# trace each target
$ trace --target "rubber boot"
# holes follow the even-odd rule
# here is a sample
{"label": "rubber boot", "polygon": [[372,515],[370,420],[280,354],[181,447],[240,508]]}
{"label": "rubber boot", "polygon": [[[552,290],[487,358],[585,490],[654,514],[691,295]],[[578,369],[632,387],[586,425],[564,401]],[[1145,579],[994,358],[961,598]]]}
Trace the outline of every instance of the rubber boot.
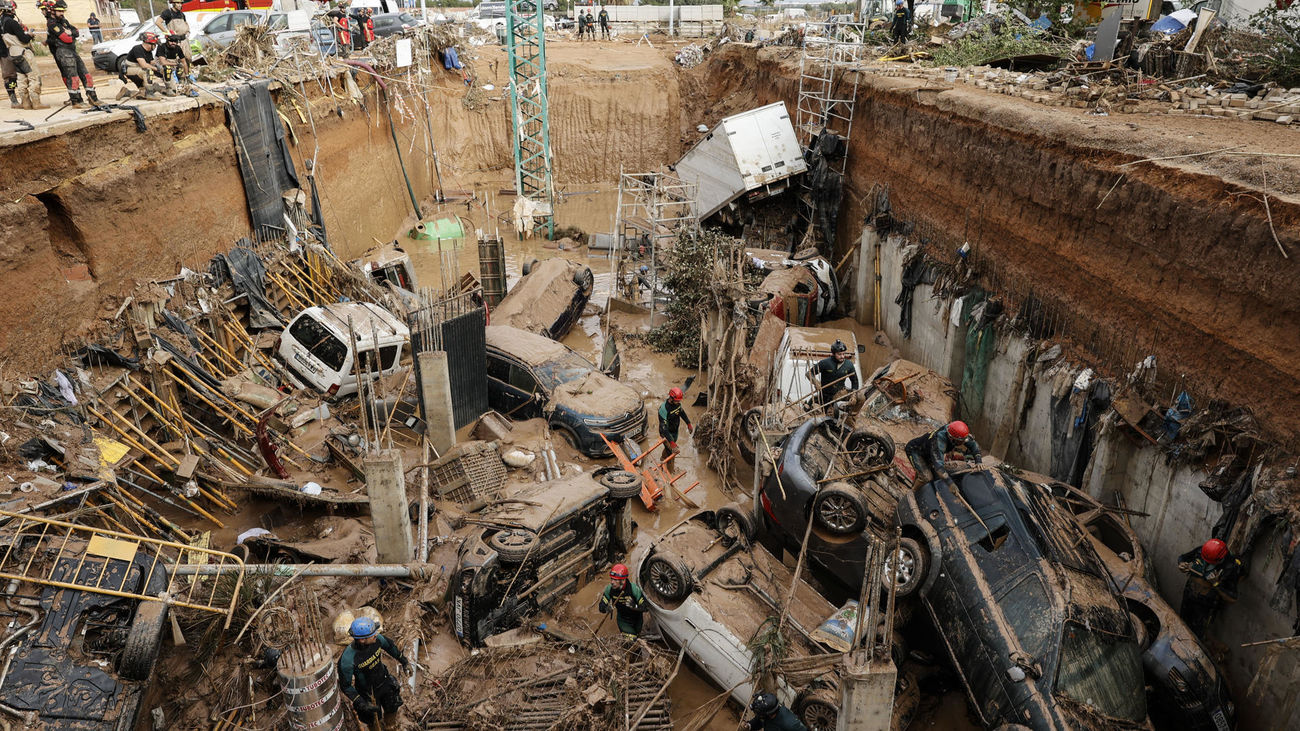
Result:
{"label": "rubber boot", "polygon": [[94,88],[86,88],[86,95],[88,100],[91,105],[98,106],[100,105],[100,101]]}
{"label": "rubber boot", "polygon": [[69,105],[75,108],[84,108],[85,106],[81,93],[77,91],[69,91]]}
{"label": "rubber boot", "polygon": [[46,105],[41,102],[40,90],[40,86],[37,86],[34,92],[29,91],[28,96],[29,106],[26,108],[34,110],[46,109],[50,108],[49,105]]}
{"label": "rubber boot", "polygon": [[11,103],[11,108],[19,109],[22,106],[14,89],[12,88],[6,88],[7,95]]}

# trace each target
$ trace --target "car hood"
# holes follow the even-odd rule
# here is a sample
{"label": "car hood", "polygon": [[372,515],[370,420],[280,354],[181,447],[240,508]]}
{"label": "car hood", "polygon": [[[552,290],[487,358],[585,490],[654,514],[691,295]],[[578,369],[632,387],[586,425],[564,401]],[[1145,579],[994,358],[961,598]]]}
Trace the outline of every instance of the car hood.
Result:
{"label": "car hood", "polygon": [[617,417],[641,407],[640,395],[633,389],[598,371],[592,371],[582,378],[563,384],[556,388],[552,396],[552,402],[580,416],[595,417]]}

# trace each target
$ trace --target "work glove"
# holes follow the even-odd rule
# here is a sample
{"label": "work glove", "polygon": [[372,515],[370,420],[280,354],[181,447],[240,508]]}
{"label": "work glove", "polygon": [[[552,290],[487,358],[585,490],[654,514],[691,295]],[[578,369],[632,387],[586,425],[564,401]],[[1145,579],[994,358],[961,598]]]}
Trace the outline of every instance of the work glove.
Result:
{"label": "work glove", "polygon": [[689,432],[693,434],[694,428],[693,424],[687,424],[688,432]]}
{"label": "work glove", "polygon": [[360,714],[368,714],[377,712],[380,708],[378,706],[370,701],[363,698],[358,698],[354,703],[355,710]]}
{"label": "work glove", "polygon": [[412,672],[412,664],[409,659],[403,659],[401,662],[402,670],[409,676]]}

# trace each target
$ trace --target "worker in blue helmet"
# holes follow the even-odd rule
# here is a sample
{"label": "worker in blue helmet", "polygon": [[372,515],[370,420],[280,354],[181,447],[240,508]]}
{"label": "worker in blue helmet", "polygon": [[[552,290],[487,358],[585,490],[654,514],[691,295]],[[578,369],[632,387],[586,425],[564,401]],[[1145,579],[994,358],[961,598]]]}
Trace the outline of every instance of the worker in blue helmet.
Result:
{"label": "worker in blue helmet", "polygon": [[352,702],[360,720],[373,731],[394,731],[399,728],[398,712],[402,704],[399,685],[382,661],[381,651],[386,652],[400,663],[406,672],[411,672],[411,664],[391,640],[379,632],[375,619],[363,616],[356,619],[350,624],[349,633],[353,639],[338,660],[339,681],[341,690]]}

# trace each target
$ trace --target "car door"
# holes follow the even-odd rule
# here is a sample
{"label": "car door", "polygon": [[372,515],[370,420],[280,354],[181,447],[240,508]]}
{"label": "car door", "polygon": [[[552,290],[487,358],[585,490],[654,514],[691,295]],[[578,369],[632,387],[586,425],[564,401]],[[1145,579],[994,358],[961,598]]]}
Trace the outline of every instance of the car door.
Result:
{"label": "car door", "polygon": [[217,49],[223,46],[219,39],[223,35],[228,34],[231,28],[231,14],[225,14],[211,20],[196,38],[204,49]]}
{"label": "car door", "polygon": [[492,408],[513,419],[528,419],[541,415],[540,405],[533,394],[540,392],[535,378],[525,366],[501,354],[489,351],[486,358],[488,379],[489,401]]}

